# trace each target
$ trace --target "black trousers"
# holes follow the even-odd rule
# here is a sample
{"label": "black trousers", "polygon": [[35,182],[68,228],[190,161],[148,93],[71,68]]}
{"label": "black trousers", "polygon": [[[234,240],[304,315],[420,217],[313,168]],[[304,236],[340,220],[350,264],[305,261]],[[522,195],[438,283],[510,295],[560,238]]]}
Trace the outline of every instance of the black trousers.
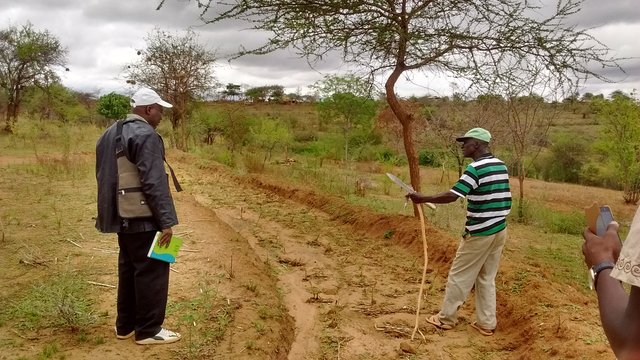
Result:
{"label": "black trousers", "polygon": [[118,334],[123,335],[135,330],[135,339],[139,340],[154,336],[160,331],[165,318],[168,293],[169,274],[170,270],[169,263],[148,258],[147,254],[156,232],[156,231],[137,233],[118,233],[119,252],[118,267],[119,280],[118,285],[117,312],[116,327]]}

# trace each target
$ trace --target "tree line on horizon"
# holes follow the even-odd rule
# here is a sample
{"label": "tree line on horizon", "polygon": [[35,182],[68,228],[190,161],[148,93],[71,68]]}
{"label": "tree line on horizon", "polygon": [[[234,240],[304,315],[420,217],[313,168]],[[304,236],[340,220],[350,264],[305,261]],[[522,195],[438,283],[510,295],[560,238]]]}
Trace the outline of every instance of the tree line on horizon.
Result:
{"label": "tree line on horizon", "polygon": [[[469,124],[486,126],[506,140],[504,145],[513,160],[513,171],[522,183],[527,174],[532,146],[539,150],[546,145],[548,130],[567,107],[574,113],[582,111],[583,119],[591,112],[603,119],[616,117],[604,109],[609,105],[638,107],[633,94],[615,93],[609,98],[588,93],[580,96],[575,90],[582,75],[605,79],[585,66],[594,61],[605,67],[618,67],[615,58],[607,57],[607,47],[584,47],[580,40],[595,40],[588,34],[563,24],[567,17],[579,10],[579,1],[566,0],[547,21],[535,20],[513,9],[526,9],[529,5],[510,0],[490,0],[480,5],[442,2],[440,11],[451,14],[464,13],[468,15],[466,23],[445,23],[431,17],[428,5],[386,10],[388,3],[381,3],[373,13],[366,3],[357,9],[345,9],[341,2],[306,2],[268,1],[264,4],[247,1],[208,21],[213,22],[259,15],[267,19],[276,11],[290,21],[254,23],[256,29],[270,31],[279,36],[269,40],[264,47],[237,54],[266,53],[289,45],[298,50],[300,56],[310,58],[341,45],[344,62],[356,62],[366,55],[372,70],[369,76],[359,77],[352,74],[329,76],[313,85],[317,90],[323,87],[326,93],[315,98],[319,129],[333,117],[338,119],[344,151],[344,160],[348,162],[353,133],[363,118],[370,119],[387,108],[392,116],[387,130],[399,135],[395,144],[402,144],[412,184],[419,191],[420,181],[417,166],[421,160],[416,148],[424,137],[445,139]],[[241,85],[229,83],[221,89],[214,76],[215,52],[201,44],[194,30],[173,33],[156,28],[146,36],[146,47],[137,51],[138,61],[125,66],[123,73],[128,85],[153,87],[175,106],[168,114],[172,128],[173,145],[186,151],[194,136],[195,122],[207,118],[197,104],[218,94],[226,100],[287,103],[298,101],[299,94],[285,94],[282,85],[271,85],[242,89]],[[74,93],[61,85],[55,69],[65,69],[66,51],[57,39],[46,30],[40,32],[30,24],[0,30],[0,85],[6,132],[12,132],[24,101],[38,97],[27,94],[40,94],[40,107],[47,117],[71,121],[86,115],[82,106],[71,105]],[[395,94],[395,82],[404,71],[433,69],[471,80],[477,97],[469,100],[464,93],[454,93],[451,97],[402,99]],[[365,20],[380,26],[370,34],[342,23],[340,27],[323,28],[321,23],[299,24],[300,15],[306,19],[310,12],[321,18],[345,19],[355,24]],[[409,15],[417,29],[439,25],[443,38],[432,38],[430,34],[406,33],[409,29],[393,27],[393,23]],[[392,70],[382,92],[374,92],[371,81],[375,70]],[[243,116],[216,114],[230,123],[242,122]],[[388,24],[379,24],[377,17],[380,9],[388,12]],[[444,41],[442,47],[430,47],[430,40]],[[616,133],[616,124],[610,124],[611,131],[603,132],[606,136]],[[117,103],[117,94],[108,94],[111,105]],[[417,40],[410,43],[402,41],[410,36]],[[481,24],[500,25],[488,28]],[[471,104],[475,113],[468,113]],[[624,184],[625,192],[632,185]],[[301,37],[310,36],[300,44]],[[632,171],[625,176],[636,177]],[[372,43],[370,35],[377,37]]]}

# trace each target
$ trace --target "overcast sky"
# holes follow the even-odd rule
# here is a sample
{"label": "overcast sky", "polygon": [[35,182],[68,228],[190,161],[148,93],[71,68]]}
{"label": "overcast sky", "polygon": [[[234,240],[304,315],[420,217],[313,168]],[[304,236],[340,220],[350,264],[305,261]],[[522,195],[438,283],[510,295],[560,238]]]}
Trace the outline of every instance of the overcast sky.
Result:
{"label": "overcast sky", "polygon": [[[191,26],[199,34],[202,41],[213,49],[222,57],[233,52],[241,45],[248,47],[259,44],[266,36],[227,24],[203,25],[198,19],[198,9],[191,0],[166,0],[165,6],[159,11],[155,10],[159,0],[0,0],[0,21],[3,28],[9,25],[21,25],[28,21],[39,29],[47,29],[62,42],[68,51],[68,72],[60,73],[64,84],[73,89],[101,94],[113,91],[127,93],[132,90],[125,83],[121,73],[123,66],[136,60],[136,50],[145,47],[144,36],[156,27],[168,30],[179,31]],[[607,93],[617,89],[629,92],[640,87],[640,4],[637,0],[586,0],[582,11],[576,19],[579,26],[589,28],[592,34],[613,50],[611,55],[618,57],[637,57],[621,63],[627,74],[610,75],[618,83],[608,84],[591,82],[579,92]],[[231,61],[220,60],[215,70],[216,77],[221,84],[234,83],[249,87],[277,84],[285,86],[287,92],[295,92],[298,88],[304,93],[309,92],[305,88],[329,73],[344,73],[350,69],[337,59],[314,65],[314,69],[290,52],[283,51],[275,54],[260,56],[250,56]],[[454,91],[448,79],[427,78],[424,74],[410,74],[411,80],[402,79],[397,86],[397,92],[402,96],[447,95]]]}

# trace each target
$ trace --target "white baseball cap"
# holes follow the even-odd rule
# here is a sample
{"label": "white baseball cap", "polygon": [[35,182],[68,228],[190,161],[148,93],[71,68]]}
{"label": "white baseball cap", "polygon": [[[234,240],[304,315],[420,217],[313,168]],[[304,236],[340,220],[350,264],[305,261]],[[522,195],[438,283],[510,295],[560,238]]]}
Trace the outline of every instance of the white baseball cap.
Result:
{"label": "white baseball cap", "polygon": [[173,105],[161,99],[161,97],[154,91],[148,88],[140,88],[131,98],[131,106],[133,107],[150,105],[155,104],[161,105],[162,107],[169,108],[173,107]]}

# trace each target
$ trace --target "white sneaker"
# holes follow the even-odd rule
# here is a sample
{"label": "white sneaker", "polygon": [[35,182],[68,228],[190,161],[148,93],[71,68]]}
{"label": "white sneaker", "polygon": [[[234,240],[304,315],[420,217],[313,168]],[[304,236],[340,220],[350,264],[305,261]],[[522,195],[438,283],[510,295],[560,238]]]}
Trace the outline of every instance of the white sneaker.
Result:
{"label": "white sneaker", "polygon": [[136,340],[136,343],[141,345],[162,344],[166,344],[175,342],[181,339],[181,335],[178,333],[162,328],[157,334],[152,337],[147,338],[139,340]]}
{"label": "white sneaker", "polygon": [[119,335],[115,326],[114,329],[117,339],[121,340],[125,340],[130,338],[135,335],[135,331],[131,331],[130,333],[123,335]]}

